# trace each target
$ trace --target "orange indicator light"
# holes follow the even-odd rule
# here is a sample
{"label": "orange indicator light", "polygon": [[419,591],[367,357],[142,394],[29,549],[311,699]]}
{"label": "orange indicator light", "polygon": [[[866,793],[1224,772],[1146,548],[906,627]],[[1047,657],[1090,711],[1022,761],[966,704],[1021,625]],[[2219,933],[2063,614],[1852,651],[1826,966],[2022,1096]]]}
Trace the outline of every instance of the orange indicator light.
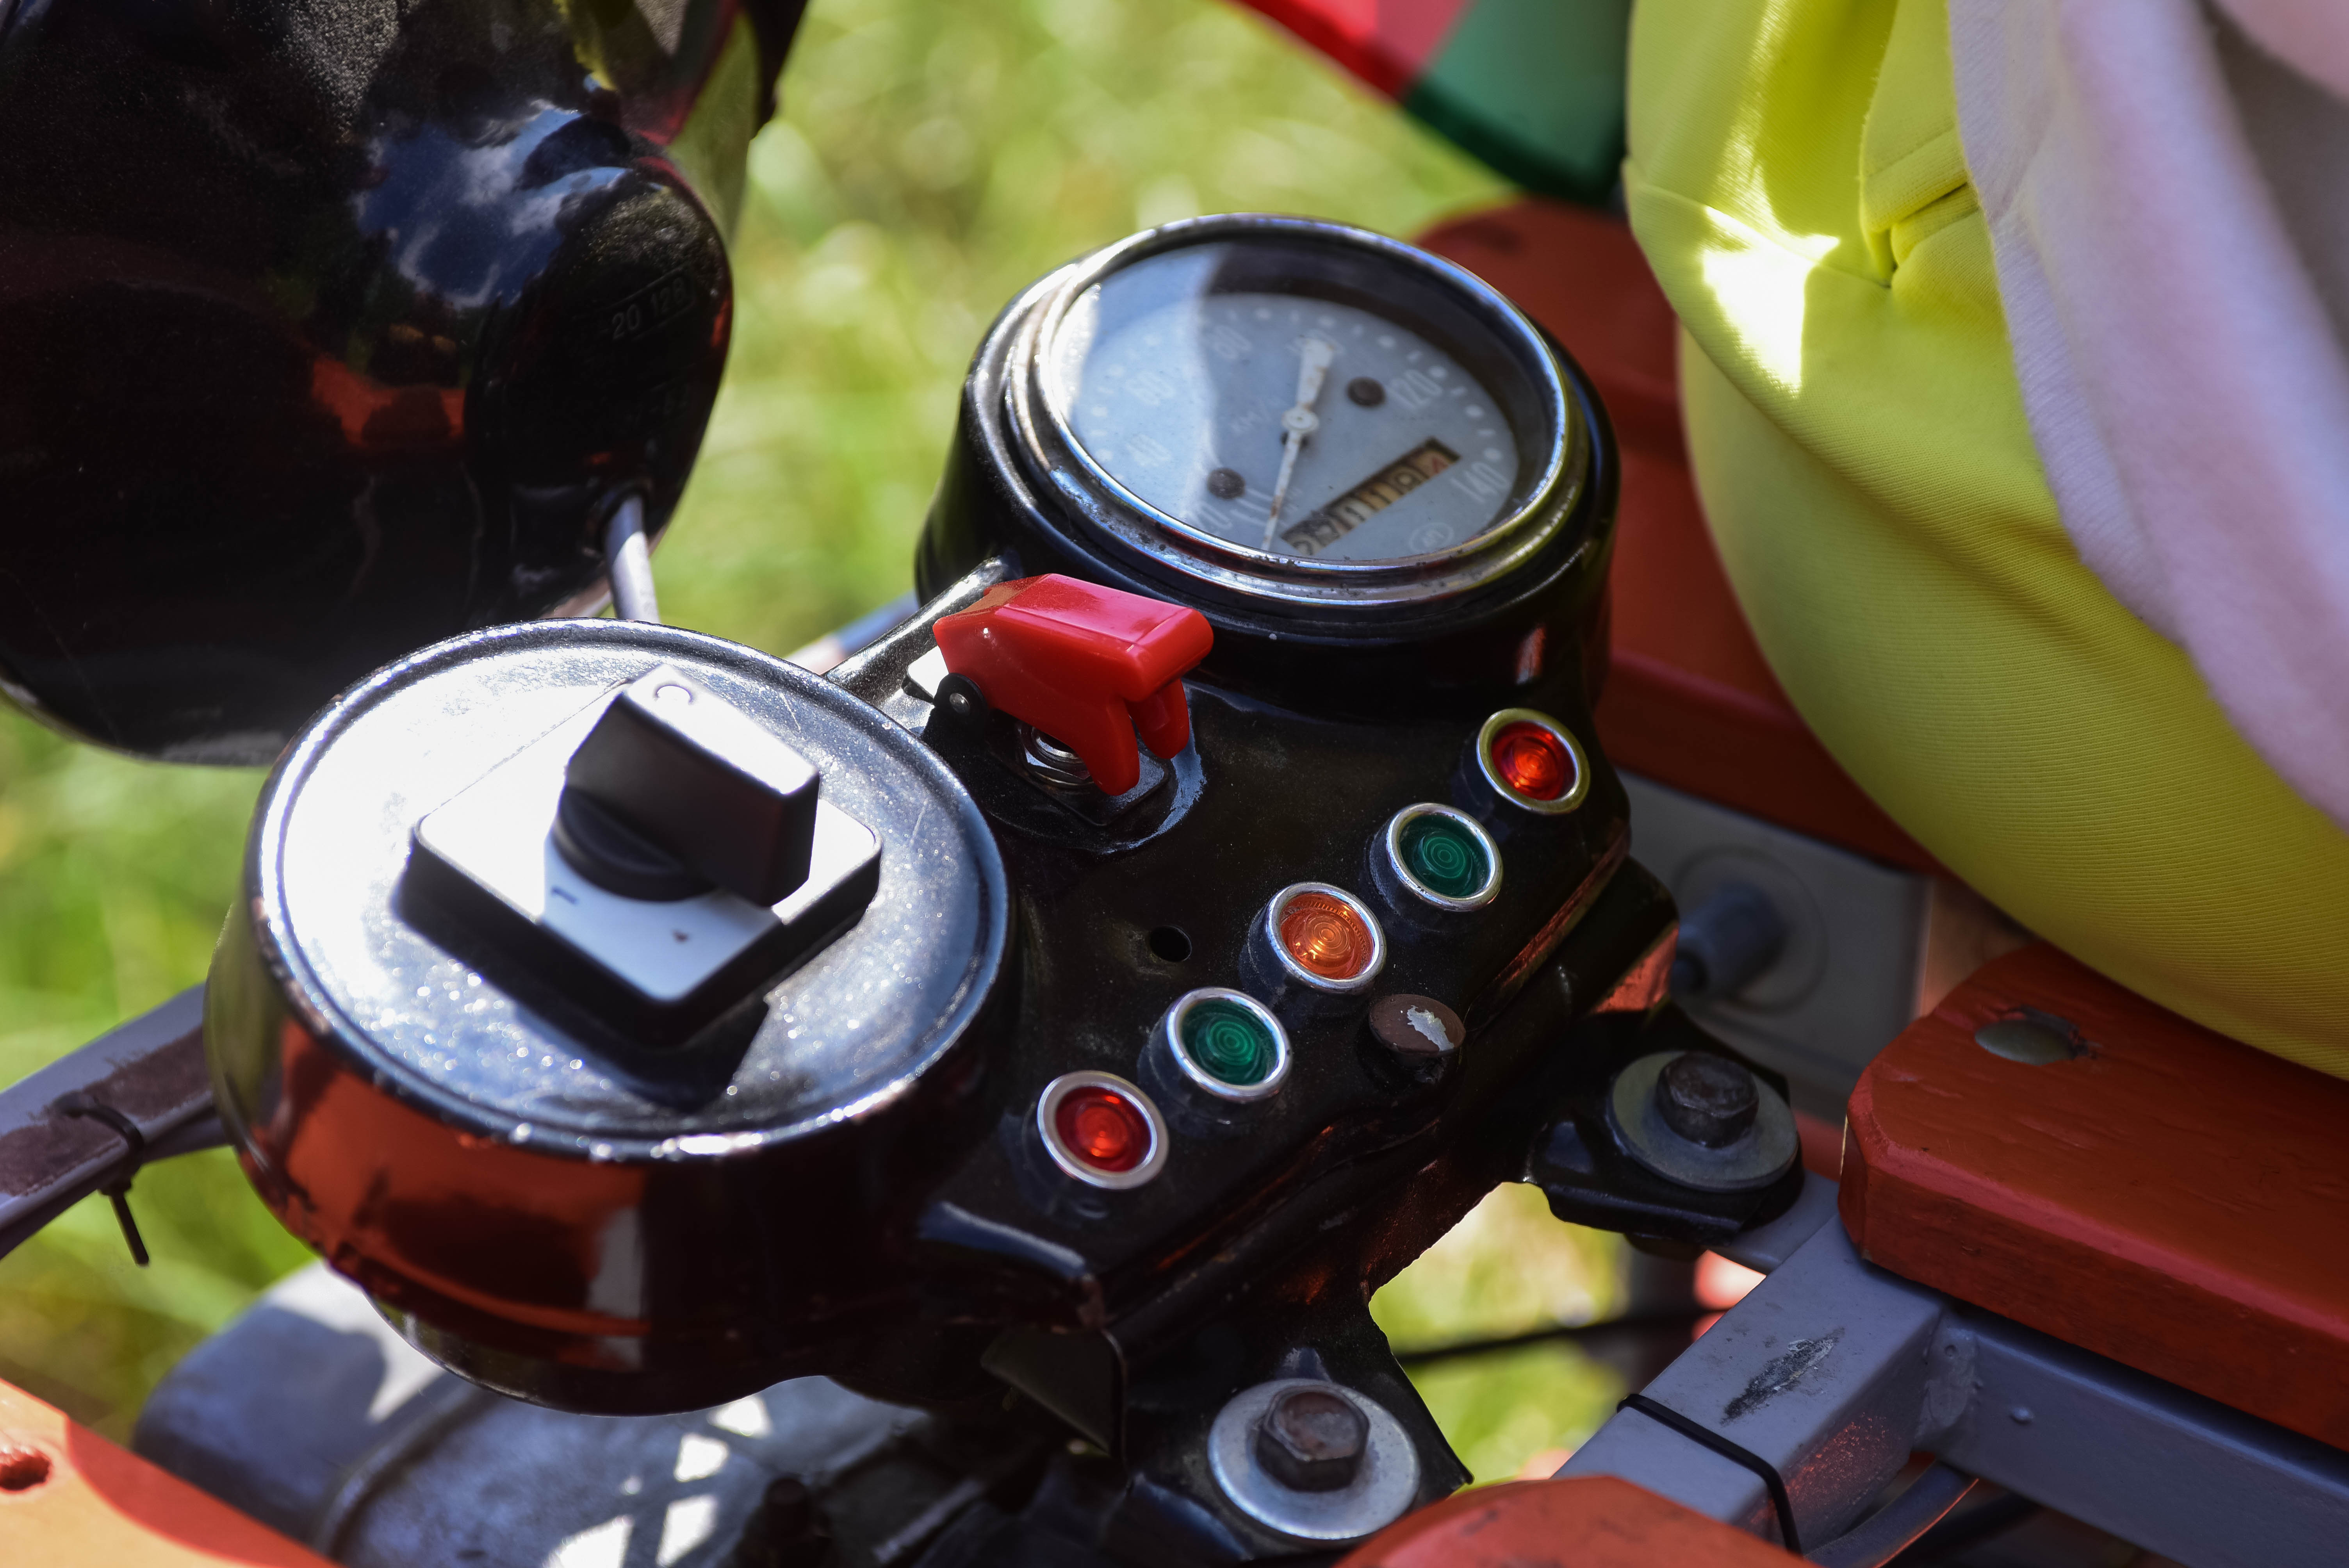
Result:
{"label": "orange indicator light", "polygon": [[1349,981],[1364,973],[1376,956],[1377,941],[1361,913],[1347,901],[1319,892],[1302,892],[1293,896],[1279,914],[1278,931],[1284,950],[1303,968],[1328,980]]}

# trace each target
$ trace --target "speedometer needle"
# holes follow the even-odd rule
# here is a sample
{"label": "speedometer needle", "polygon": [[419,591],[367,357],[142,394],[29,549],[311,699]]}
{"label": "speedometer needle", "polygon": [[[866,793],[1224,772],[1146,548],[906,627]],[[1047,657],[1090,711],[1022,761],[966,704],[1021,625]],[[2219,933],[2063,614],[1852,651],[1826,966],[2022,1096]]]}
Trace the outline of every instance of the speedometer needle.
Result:
{"label": "speedometer needle", "polygon": [[1319,419],[1313,408],[1337,350],[1334,345],[1317,337],[1307,337],[1300,344],[1300,370],[1294,406],[1283,414],[1284,447],[1261,548],[1270,550],[1299,453],[1308,437],[1318,428]]}

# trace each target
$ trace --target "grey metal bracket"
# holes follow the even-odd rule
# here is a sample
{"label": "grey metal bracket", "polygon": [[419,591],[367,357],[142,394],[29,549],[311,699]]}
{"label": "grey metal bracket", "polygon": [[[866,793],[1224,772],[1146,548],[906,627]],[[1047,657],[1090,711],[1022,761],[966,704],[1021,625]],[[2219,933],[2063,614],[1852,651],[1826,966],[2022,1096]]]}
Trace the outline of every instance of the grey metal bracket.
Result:
{"label": "grey metal bracket", "polygon": [[[1989,1480],[2193,1568],[2294,1568],[2339,1563],[2349,1531],[2349,1454],[1888,1274],[1862,1260],[1839,1222],[1825,1222],[1645,1391],[1765,1460],[1785,1479],[1803,1538],[1826,1541],[1849,1528],[1916,1449],[1931,1452],[1954,1470]],[[1614,1416],[1558,1473],[1617,1475],[1767,1539],[1776,1535],[1768,1492],[1756,1474],[1636,1412]],[[1804,1202],[1833,1210],[1834,1186],[1814,1178]],[[1743,1251],[1759,1267],[1775,1240],[1757,1231]]]}

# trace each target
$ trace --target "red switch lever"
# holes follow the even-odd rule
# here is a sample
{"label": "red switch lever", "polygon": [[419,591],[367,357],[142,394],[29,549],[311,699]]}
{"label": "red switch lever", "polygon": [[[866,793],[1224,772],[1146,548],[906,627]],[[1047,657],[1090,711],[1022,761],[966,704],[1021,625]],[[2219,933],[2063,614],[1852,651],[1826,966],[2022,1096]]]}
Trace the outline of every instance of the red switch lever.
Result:
{"label": "red switch lever", "polygon": [[1157,755],[1170,758],[1189,742],[1189,715],[1181,676],[1202,659],[1212,646],[1213,632],[1204,616],[1193,609],[1053,574],[999,583],[968,610],[937,620],[934,634],[950,672],[972,681],[990,706],[1026,722],[1078,753],[1098,787],[1114,797],[1134,788],[1141,774],[1135,734]]}

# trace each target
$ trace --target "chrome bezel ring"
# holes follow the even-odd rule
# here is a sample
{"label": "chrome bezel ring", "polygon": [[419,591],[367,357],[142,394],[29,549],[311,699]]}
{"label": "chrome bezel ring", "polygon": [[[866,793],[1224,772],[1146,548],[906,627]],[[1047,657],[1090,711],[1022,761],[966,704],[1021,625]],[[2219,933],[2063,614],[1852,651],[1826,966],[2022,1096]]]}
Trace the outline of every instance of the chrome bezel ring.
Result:
{"label": "chrome bezel ring", "polygon": [[[1591,770],[1588,757],[1571,731],[1551,716],[1527,708],[1505,708],[1491,715],[1481,727],[1475,744],[1476,761],[1485,783],[1510,804],[1540,815],[1562,815],[1577,810],[1588,796],[1591,782]],[[1493,745],[1501,729],[1516,723],[1529,723],[1545,729],[1561,743],[1574,768],[1574,777],[1565,792],[1556,800],[1545,800],[1521,794],[1503,779],[1494,762]]]}
{"label": "chrome bezel ring", "polygon": [[[1019,462],[1095,537],[1191,580],[1268,604],[1370,621],[1390,606],[1446,602],[1479,591],[1533,560],[1571,527],[1594,473],[1594,447],[1561,363],[1538,328],[1499,292],[1454,263],[1386,236],[1327,221],[1237,212],[1185,220],[1145,231],[1069,264],[1023,294],[996,335],[1005,341],[999,408]],[[1465,541],[1423,554],[1371,561],[1291,556],[1227,540],[1146,502],[1097,459],[1074,434],[1059,349],[1061,333],[1078,301],[1112,274],[1152,257],[1189,246],[1262,242],[1348,253],[1393,270],[1399,278],[1439,293],[1479,325],[1518,377],[1541,428],[1520,435],[1547,449],[1521,477],[1507,511]]]}
{"label": "chrome bezel ring", "polygon": [[[1391,818],[1381,838],[1388,868],[1407,892],[1426,903],[1451,912],[1467,912],[1485,907],[1495,901],[1502,885],[1503,860],[1497,845],[1481,825],[1465,813],[1449,806],[1422,801],[1404,808]],[[1402,833],[1411,821],[1423,817],[1438,817],[1465,830],[1476,841],[1486,856],[1487,874],[1476,892],[1465,896],[1447,895],[1427,885],[1410,870],[1403,854]]]}
{"label": "chrome bezel ring", "polygon": [[[1156,1027],[1185,1081],[1208,1095],[1235,1103],[1252,1103],[1268,1099],[1278,1091],[1289,1073],[1292,1057],[1288,1031],[1269,1008],[1244,992],[1226,987],[1201,987],[1183,994],[1162,1016]],[[1274,1046],[1274,1065],[1263,1078],[1253,1084],[1235,1084],[1214,1077],[1192,1057],[1183,1039],[1182,1024],[1193,1007],[1207,1001],[1226,1001],[1245,1009],[1268,1031]]]}
{"label": "chrome bezel ring", "polygon": [[[1382,925],[1364,901],[1341,888],[1328,883],[1309,882],[1290,884],[1277,893],[1265,908],[1260,925],[1261,933],[1284,976],[1317,991],[1335,995],[1353,995],[1366,990],[1382,969],[1387,956],[1387,943]],[[1332,979],[1307,968],[1289,953],[1282,940],[1279,928],[1281,915],[1295,898],[1309,892],[1334,896],[1353,909],[1364,922],[1372,940],[1371,960],[1358,975],[1345,979]]]}
{"label": "chrome bezel ring", "polygon": [[[1064,1074],[1049,1083],[1037,1101],[1036,1126],[1048,1154],[1061,1172],[1087,1184],[1107,1190],[1128,1190],[1144,1185],[1159,1174],[1167,1159],[1169,1136],[1165,1120],[1152,1099],[1136,1085],[1116,1075],[1091,1069]],[[1130,1171],[1107,1171],[1079,1158],[1063,1141],[1055,1125],[1058,1108],[1071,1091],[1086,1087],[1104,1088],[1126,1099],[1141,1111],[1151,1133],[1151,1144],[1143,1160]]]}

